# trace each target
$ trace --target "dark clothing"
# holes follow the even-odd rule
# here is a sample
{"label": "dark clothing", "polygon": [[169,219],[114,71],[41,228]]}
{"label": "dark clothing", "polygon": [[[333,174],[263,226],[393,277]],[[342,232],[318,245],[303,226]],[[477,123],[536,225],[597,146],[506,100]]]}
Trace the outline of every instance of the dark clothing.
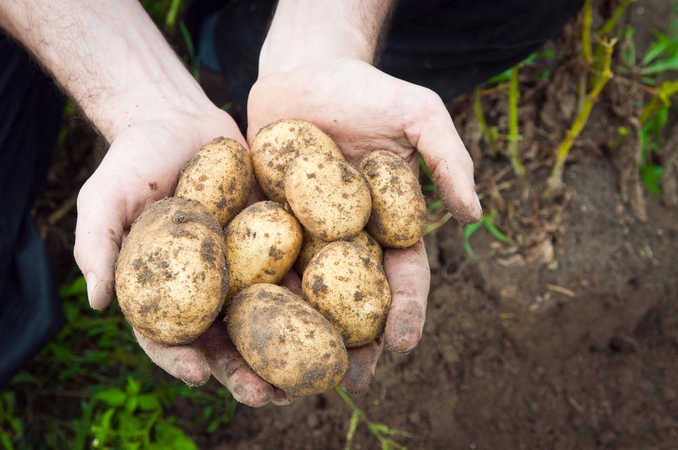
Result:
{"label": "dark clothing", "polygon": [[30,210],[42,187],[50,166],[58,132],[63,104],[54,85],[29,58],[27,54],[0,33],[0,152],[0,386],[4,385],[36,353],[57,333],[61,326],[61,311],[54,278],[51,257],[46,249],[30,216]]}
{"label": "dark clothing", "polygon": [[[437,92],[446,102],[472,89],[477,85],[517,64],[539,48],[543,43],[554,36],[583,6],[584,0],[564,0],[555,2],[550,0],[425,0],[400,0],[397,4],[377,66],[388,74],[429,88]],[[276,0],[234,0],[217,12],[216,20],[206,20],[207,28],[197,41],[203,54],[216,56],[217,61],[205,62],[223,75],[234,102],[234,114],[242,128],[245,124],[248,91],[256,80],[259,52],[265,36]]]}
{"label": "dark clothing", "polygon": [[[61,104],[54,86],[30,61],[27,54],[0,35],[0,386],[8,381],[59,329],[61,318],[49,256],[29,215],[31,207],[43,184],[50,162],[58,130]],[[405,80],[431,88],[448,101],[521,61],[554,35],[582,6],[584,0],[510,0],[405,0],[398,2],[378,65],[385,72]],[[274,8],[275,0],[195,0],[186,16],[186,23],[205,65],[222,74],[234,103],[233,115],[245,131],[247,95],[257,76],[258,57]]]}

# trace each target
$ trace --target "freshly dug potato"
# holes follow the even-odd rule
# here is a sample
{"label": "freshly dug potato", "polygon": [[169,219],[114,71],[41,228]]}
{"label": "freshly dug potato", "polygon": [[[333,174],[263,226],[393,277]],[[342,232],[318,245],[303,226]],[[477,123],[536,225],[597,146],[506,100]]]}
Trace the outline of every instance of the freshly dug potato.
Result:
{"label": "freshly dug potato", "polygon": [[243,289],[229,303],[226,319],[229,336],[236,347],[253,371],[269,383],[296,396],[305,396],[324,393],[334,388],[344,376],[348,366],[348,356],[341,337],[328,321],[299,297],[286,288],[271,284],[256,284]]}
{"label": "freshly dug potato", "polygon": [[364,247],[350,242],[336,241],[325,246],[318,252],[308,265],[302,277],[302,286],[303,298],[329,320],[341,335],[347,348],[356,347],[367,344],[382,334],[391,302],[391,293],[384,271],[376,258]]}
{"label": "freshly dug potato", "polygon": [[206,206],[218,220],[223,228],[245,207],[251,189],[252,169],[250,158],[246,149],[237,141],[229,138],[219,137],[209,142],[184,166],[175,191],[175,196],[196,200]]}
{"label": "freshly dug potato", "polygon": [[285,194],[282,180],[287,167],[299,154],[314,153],[326,153],[343,160],[343,155],[332,139],[315,125],[309,122],[297,119],[284,119],[265,126],[259,131],[252,142],[250,153],[253,168],[256,179],[268,199],[281,203],[285,203]]}
{"label": "freshly dug potato", "polygon": [[235,217],[227,227],[224,234],[226,249],[231,270],[230,275],[230,287],[227,299],[246,286],[257,283],[278,283],[293,266],[301,247],[303,236],[301,226],[296,218],[285,210],[281,204],[270,201],[263,201],[252,204]]}
{"label": "freshly dug potato", "polygon": [[184,344],[192,341],[208,328],[221,310],[229,284],[229,270],[221,228],[215,217],[199,202],[173,196],[157,202],[148,207],[134,223],[122,246],[116,265],[115,286],[119,304],[126,318],[133,327],[152,340],[165,344]]}
{"label": "freshly dug potato", "polygon": [[[316,253],[329,243],[326,242],[304,229],[303,232],[303,240],[301,249],[294,266],[295,271],[300,275],[303,274],[308,264]],[[379,264],[383,264],[383,250],[377,241],[365,230],[361,230],[358,234],[344,240],[355,243],[364,247],[370,251]]]}
{"label": "freshly dug potato", "polygon": [[364,228],[370,216],[372,204],[369,187],[362,174],[344,160],[322,153],[302,154],[290,163],[284,175],[283,182],[286,198],[294,214],[306,229],[325,241],[332,241],[353,236]]}
{"label": "freshly dug potato", "polygon": [[383,150],[369,152],[361,161],[359,166],[371,188],[372,196],[372,212],[366,228],[379,243],[386,247],[405,248],[413,245],[423,237],[427,221],[427,212],[425,200],[419,182],[404,160],[391,152]]}

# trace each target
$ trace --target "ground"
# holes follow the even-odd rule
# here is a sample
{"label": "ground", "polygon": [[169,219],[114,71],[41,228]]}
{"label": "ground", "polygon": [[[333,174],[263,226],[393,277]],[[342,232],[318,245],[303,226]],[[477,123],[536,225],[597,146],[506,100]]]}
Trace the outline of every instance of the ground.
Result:
{"label": "ground", "polygon": [[[474,156],[478,186],[486,214],[496,209],[495,223],[512,241],[502,244],[483,228],[470,236],[472,255],[463,248],[463,228],[451,220],[425,237],[432,274],[426,325],[420,345],[407,356],[385,351],[369,389],[351,396],[370,419],[411,435],[394,439],[409,449],[678,449],[678,302],[678,209],[643,191],[646,218],[630,195],[622,151],[610,148],[618,126],[631,120],[621,112],[631,89],[621,81],[613,81],[596,107],[565,168],[565,189],[547,201],[540,197],[552,163],[553,148],[564,135],[573,116],[567,105],[575,103],[576,64],[560,64],[550,81],[533,81],[527,70],[521,79],[521,147],[529,173],[524,181],[516,180],[502,152],[494,158],[480,138],[469,95],[449,105],[461,135]],[[203,449],[344,449],[352,409],[334,392],[324,395],[301,398],[288,407],[237,408],[234,423],[213,434],[191,434]],[[639,1],[627,19],[640,31],[667,23],[670,12],[669,2]],[[499,92],[482,98],[488,119],[506,131],[506,94]],[[49,227],[54,213],[43,214],[42,228],[50,246],[61,249],[71,236]],[[374,449],[381,445],[362,422],[356,432],[352,448]],[[555,49],[576,41],[576,22],[551,44]],[[61,229],[73,230],[72,214],[55,217]],[[638,51],[646,50],[653,35],[638,33]],[[75,184],[83,182],[72,174],[68,176]],[[70,157],[86,157],[75,149]],[[41,203],[49,205],[49,189]],[[51,177],[59,179],[58,164]]]}

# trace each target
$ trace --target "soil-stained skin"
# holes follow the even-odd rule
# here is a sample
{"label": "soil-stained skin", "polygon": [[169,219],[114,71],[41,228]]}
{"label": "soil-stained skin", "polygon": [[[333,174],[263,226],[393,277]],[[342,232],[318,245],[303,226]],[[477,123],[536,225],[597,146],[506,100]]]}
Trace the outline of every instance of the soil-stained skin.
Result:
{"label": "soil-stained skin", "polygon": [[348,367],[348,356],[340,335],[321,315],[288,289],[273,284],[256,284],[243,289],[229,303],[226,319],[229,336],[250,367],[265,380],[277,387],[294,395],[303,396],[325,393],[335,387],[343,377]]}

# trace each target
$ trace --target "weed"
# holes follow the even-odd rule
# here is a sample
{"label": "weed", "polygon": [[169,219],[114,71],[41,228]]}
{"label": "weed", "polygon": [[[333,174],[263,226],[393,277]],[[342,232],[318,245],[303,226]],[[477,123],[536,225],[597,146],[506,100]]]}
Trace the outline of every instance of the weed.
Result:
{"label": "weed", "polygon": [[494,223],[494,218],[496,215],[496,210],[492,210],[489,214],[484,214],[479,222],[467,225],[464,226],[463,241],[464,249],[468,255],[473,255],[473,251],[470,244],[470,237],[477,231],[482,228],[487,229],[494,238],[504,243],[509,243],[511,239],[499,230]]}

